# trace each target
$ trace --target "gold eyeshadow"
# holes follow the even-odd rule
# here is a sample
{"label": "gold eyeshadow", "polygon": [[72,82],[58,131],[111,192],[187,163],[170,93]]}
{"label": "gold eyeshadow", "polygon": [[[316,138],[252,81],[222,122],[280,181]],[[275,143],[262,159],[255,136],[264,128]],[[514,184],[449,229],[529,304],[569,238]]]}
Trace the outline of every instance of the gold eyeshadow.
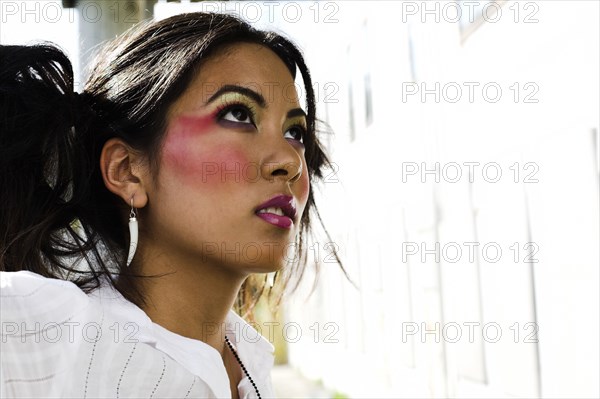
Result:
{"label": "gold eyeshadow", "polygon": [[254,123],[259,125],[260,119],[260,112],[258,112],[259,107],[253,100],[244,95],[240,93],[234,92],[227,92],[220,96],[214,101],[217,110],[216,115],[222,115],[223,112],[232,107],[236,105],[240,105],[247,108]]}
{"label": "gold eyeshadow", "polygon": [[305,118],[301,116],[297,116],[288,120],[286,124],[287,124],[288,127],[286,129],[293,126],[298,125],[302,126],[306,131],[307,127],[306,118]]}
{"label": "gold eyeshadow", "polygon": [[301,117],[295,117],[293,118],[288,120],[285,125],[284,132],[295,126],[297,126],[301,127],[304,131],[304,136],[306,136],[307,132],[307,126],[305,118]]}
{"label": "gold eyeshadow", "polygon": [[[216,118],[222,116],[231,108],[236,105],[241,105],[248,109],[251,118],[256,125],[260,124],[261,115],[264,110],[256,101],[248,96],[238,92],[231,91],[224,93],[217,98],[211,101],[211,105],[214,104],[215,110],[214,114]],[[308,133],[306,119],[304,116],[298,115],[286,120],[284,132],[295,126],[299,126],[304,130],[303,135],[303,139],[305,139]]]}

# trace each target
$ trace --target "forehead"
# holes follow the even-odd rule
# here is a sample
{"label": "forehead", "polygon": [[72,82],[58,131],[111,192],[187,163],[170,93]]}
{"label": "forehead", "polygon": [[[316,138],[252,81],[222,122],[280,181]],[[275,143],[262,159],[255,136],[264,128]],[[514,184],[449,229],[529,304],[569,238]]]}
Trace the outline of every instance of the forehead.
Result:
{"label": "forehead", "polygon": [[190,101],[198,105],[202,105],[221,87],[225,85],[237,85],[246,87],[259,93],[265,98],[268,107],[274,104],[287,108],[299,106],[298,92],[292,75],[285,64],[276,53],[263,45],[252,43],[235,43],[223,47],[201,63],[197,74],[186,91],[175,106],[182,105],[189,105]]}

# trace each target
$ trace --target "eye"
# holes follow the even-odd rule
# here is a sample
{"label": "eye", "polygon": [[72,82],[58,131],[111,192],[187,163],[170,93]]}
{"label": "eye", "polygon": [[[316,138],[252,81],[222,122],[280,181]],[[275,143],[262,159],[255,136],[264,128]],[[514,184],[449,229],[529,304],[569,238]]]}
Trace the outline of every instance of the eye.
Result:
{"label": "eye", "polygon": [[303,143],[306,135],[306,129],[301,125],[294,125],[287,130],[285,135],[287,136],[291,134],[290,138],[297,141],[301,143]]}
{"label": "eye", "polygon": [[247,106],[240,104],[234,104],[229,106],[224,107],[223,110],[218,113],[218,119],[236,123],[247,124],[254,124],[252,112],[248,108]]}

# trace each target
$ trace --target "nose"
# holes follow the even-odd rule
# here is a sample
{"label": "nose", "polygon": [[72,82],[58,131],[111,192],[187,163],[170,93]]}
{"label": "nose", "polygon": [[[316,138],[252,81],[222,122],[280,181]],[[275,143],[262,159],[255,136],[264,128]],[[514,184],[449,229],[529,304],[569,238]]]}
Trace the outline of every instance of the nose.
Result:
{"label": "nose", "polygon": [[261,174],[264,179],[271,181],[280,180],[286,182],[293,183],[301,177],[303,171],[304,165],[303,157],[299,150],[297,149],[284,138],[280,136],[277,141],[276,146],[266,147],[272,149],[262,163],[261,168]]}

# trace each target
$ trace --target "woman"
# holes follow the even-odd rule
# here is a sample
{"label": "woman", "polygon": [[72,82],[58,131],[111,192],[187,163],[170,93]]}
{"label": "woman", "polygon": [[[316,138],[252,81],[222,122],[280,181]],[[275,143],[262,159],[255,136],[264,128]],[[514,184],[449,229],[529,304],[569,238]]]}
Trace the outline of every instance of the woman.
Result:
{"label": "woman", "polygon": [[[232,16],[194,12],[143,25],[114,41],[101,53],[82,94],[74,93],[71,62],[53,46],[1,46],[0,77],[0,201],[1,205],[0,246],[2,341],[0,397],[273,397],[269,371],[273,363],[273,346],[231,309],[235,305],[245,318],[264,289],[264,279],[253,274],[275,272],[276,282],[286,284],[294,273],[301,275],[307,255],[289,257],[290,249],[301,249],[310,225],[309,211],[316,208],[310,187],[329,163],[315,134],[315,101],[309,72],[297,47],[277,34],[259,31]],[[307,112],[301,110],[294,82],[297,67],[303,77]],[[285,265],[290,258],[296,259],[291,268]]]}

